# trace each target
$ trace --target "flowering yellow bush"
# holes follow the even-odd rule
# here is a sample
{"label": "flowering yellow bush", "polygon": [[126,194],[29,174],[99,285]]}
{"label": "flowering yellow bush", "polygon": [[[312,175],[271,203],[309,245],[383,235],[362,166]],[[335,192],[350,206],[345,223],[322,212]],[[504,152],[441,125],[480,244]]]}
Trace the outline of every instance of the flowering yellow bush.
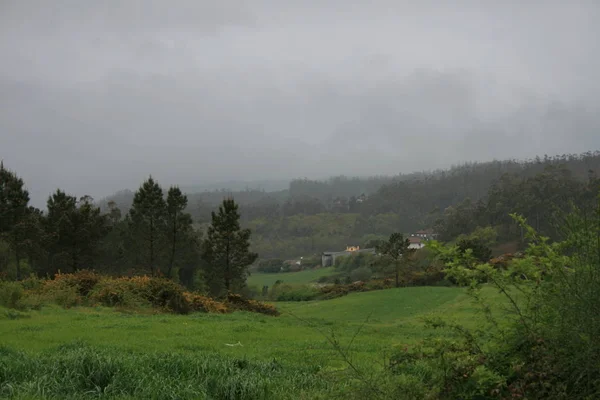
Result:
{"label": "flowering yellow bush", "polygon": [[190,305],[192,311],[212,313],[229,313],[230,311],[226,304],[215,300],[205,296],[194,293],[184,292],[184,296],[186,300]]}
{"label": "flowering yellow bush", "polygon": [[227,301],[231,308],[238,310],[240,310],[252,312],[256,312],[268,315],[276,316],[280,315],[279,311],[272,305],[267,303],[260,302],[255,300],[244,299],[241,295],[237,294],[228,294]]}
{"label": "flowering yellow bush", "polygon": [[277,309],[271,305],[252,300],[247,300],[238,295],[230,295],[226,302],[221,302],[203,295],[184,291],[183,287],[175,282],[164,278],[144,276],[122,277],[117,278],[100,275],[92,271],[81,270],[75,273],[64,274],[60,273],[56,274],[54,279],[33,281],[27,283],[25,292],[29,297],[54,302],[67,308],[81,304],[92,305],[101,305],[109,307],[126,307],[130,308],[147,307],[152,307],[159,310],[184,314],[189,312],[228,313],[237,310],[242,310],[272,315],[279,315]]}

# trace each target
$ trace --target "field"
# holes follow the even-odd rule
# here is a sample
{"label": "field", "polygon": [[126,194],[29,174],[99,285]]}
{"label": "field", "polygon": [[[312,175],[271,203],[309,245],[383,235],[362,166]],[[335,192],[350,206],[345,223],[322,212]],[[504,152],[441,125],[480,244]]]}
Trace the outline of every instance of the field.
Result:
{"label": "field", "polygon": [[227,315],[195,314],[184,316],[157,314],[120,313],[106,308],[76,308],[68,310],[52,307],[24,314],[0,309],[0,397],[29,398],[92,398],[103,394],[111,398],[208,398],[212,399],[305,398],[329,398],[345,390],[345,383],[337,380],[335,373],[348,367],[326,338],[333,334],[345,347],[360,329],[350,348],[356,365],[366,369],[380,368],[384,355],[395,347],[415,343],[431,333],[423,327],[422,317],[436,315],[452,318],[472,327],[477,324],[478,314],[462,288],[420,287],[356,293],[329,301],[276,303],[282,314],[279,318],[242,312]]}
{"label": "field", "polygon": [[297,272],[279,273],[254,273],[248,277],[247,283],[249,287],[254,287],[259,289],[265,286],[271,287],[278,279],[286,283],[295,284],[304,284],[317,281],[320,277],[332,275],[335,272],[334,267],[326,267],[328,268],[323,268],[307,270]]}

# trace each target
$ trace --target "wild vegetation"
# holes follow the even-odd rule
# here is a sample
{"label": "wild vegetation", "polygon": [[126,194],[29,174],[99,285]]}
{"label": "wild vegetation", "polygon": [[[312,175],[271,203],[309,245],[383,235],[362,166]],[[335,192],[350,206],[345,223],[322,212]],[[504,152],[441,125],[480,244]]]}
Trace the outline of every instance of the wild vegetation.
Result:
{"label": "wild vegetation", "polygon": [[[49,197],[45,212],[31,207],[24,183],[15,173],[0,165],[0,312],[3,346],[0,350],[0,396],[18,398],[312,398],[349,398],[468,399],[519,398],[591,399],[600,395],[600,349],[598,328],[600,244],[600,180],[594,171],[600,155],[591,154],[521,163],[493,163],[436,173],[390,179],[381,187],[345,203],[339,195],[328,204],[322,188],[359,184],[361,180],[333,180],[329,184],[294,181],[282,215],[272,210],[249,220],[243,217],[244,206],[227,196],[201,225],[189,211],[188,198],[175,186],[165,192],[151,177],[140,186],[124,216],[114,202],[104,210],[86,196],[78,199],[59,190]],[[361,245],[375,246],[375,253],[361,253],[337,259],[334,267],[316,268],[323,243],[332,244],[341,238],[362,238]],[[428,240],[425,249],[412,250],[406,235],[416,227],[436,227],[439,240]],[[258,254],[262,243],[293,243],[296,248]],[[308,199],[297,194],[304,187],[316,194]],[[469,199],[475,189],[486,189]]]}

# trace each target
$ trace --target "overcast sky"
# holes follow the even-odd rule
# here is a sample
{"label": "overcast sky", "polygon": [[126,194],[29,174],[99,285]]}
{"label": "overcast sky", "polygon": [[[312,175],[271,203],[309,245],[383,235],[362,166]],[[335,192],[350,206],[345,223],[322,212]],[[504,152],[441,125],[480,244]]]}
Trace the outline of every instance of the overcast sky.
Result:
{"label": "overcast sky", "polygon": [[187,185],[230,180],[258,180],[300,177],[319,178],[340,174],[353,175],[390,174],[442,167],[463,161],[600,150],[600,44],[600,1],[532,1],[272,0],[241,1],[94,0],[0,0],[0,158],[25,179],[37,205],[44,202],[47,195],[58,186],[77,195],[90,194],[98,199],[122,188],[135,188],[151,173],[163,183]]}

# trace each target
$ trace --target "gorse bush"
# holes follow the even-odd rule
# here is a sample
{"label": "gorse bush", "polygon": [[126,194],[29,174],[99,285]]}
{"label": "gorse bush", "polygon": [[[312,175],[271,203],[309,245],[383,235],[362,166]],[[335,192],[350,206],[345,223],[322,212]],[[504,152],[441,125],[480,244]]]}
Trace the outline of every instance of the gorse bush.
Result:
{"label": "gorse bush", "polygon": [[241,296],[237,294],[229,294],[227,298],[228,305],[233,309],[241,310],[245,311],[256,312],[268,315],[276,316],[280,315],[279,311],[272,305],[254,300],[245,299]]}
{"label": "gorse bush", "polygon": [[[173,281],[162,278],[143,276],[112,278],[84,270],[71,274],[57,274],[55,279],[43,280],[27,279],[23,284],[16,282],[0,284],[7,286],[0,293],[0,305],[13,308],[25,308],[40,309],[43,303],[53,303],[68,308],[79,305],[115,307],[126,309],[153,308],[160,311],[184,314],[191,312],[207,312],[224,313],[243,308],[247,311],[259,312],[271,315],[278,315],[277,311],[270,305],[254,301],[241,300],[232,307],[230,302],[224,303],[199,294],[186,292],[182,286]],[[23,286],[32,288],[24,291]]]}
{"label": "gorse bush", "polygon": [[199,294],[186,292],[184,296],[189,305],[190,309],[197,312],[216,313],[227,313],[231,311],[228,307],[227,304]]}

